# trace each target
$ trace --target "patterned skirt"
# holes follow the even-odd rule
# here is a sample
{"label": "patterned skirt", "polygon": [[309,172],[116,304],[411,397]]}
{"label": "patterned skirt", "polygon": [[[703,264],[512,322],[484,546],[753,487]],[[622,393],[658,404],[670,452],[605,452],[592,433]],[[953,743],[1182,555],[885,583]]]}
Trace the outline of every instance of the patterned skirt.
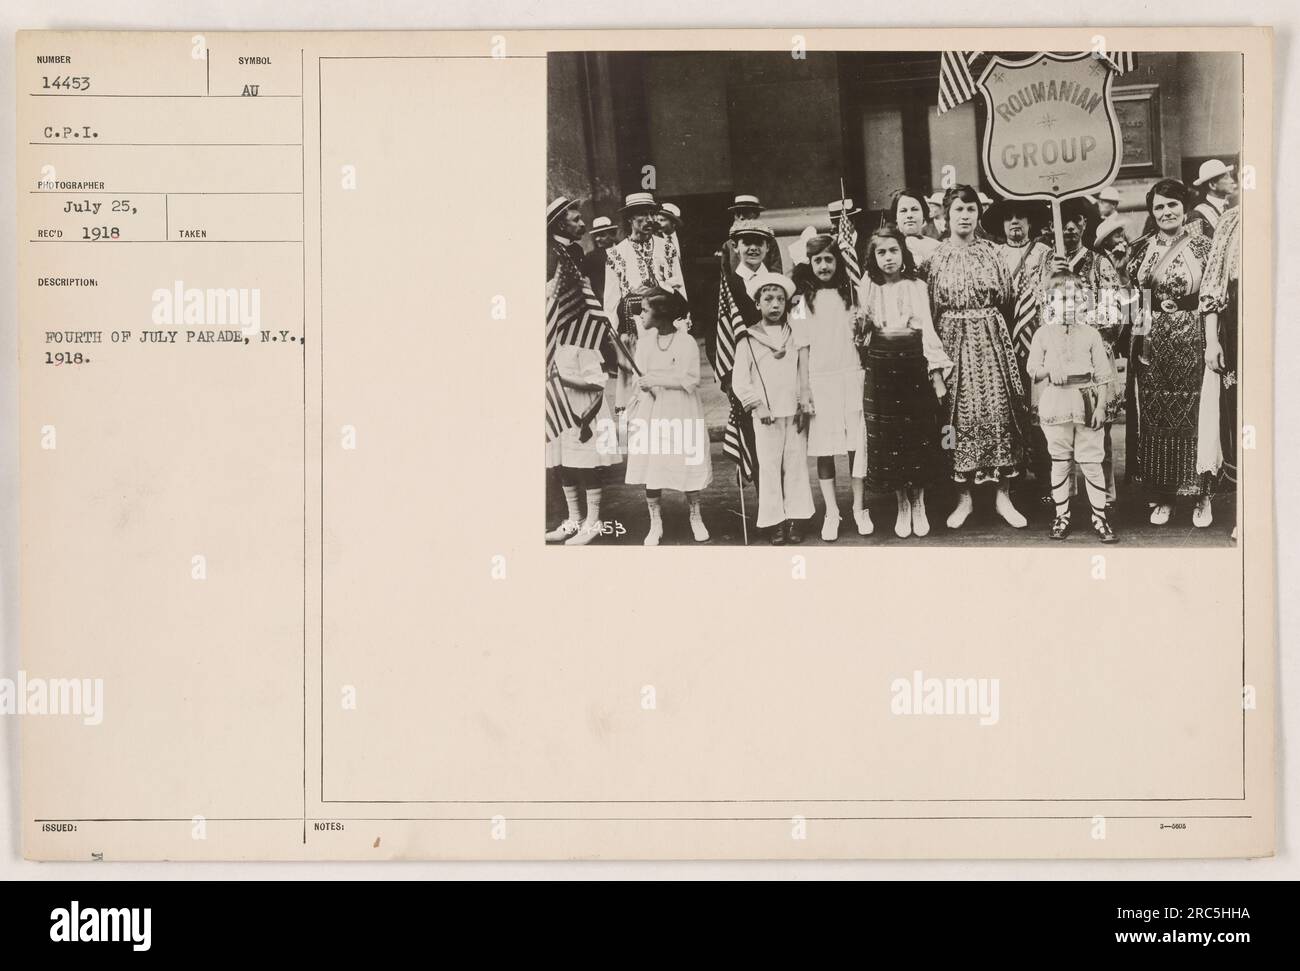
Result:
{"label": "patterned skirt", "polygon": [[921,330],[906,329],[899,331],[883,330],[876,333],[864,354],[866,365],[862,411],[865,417],[866,487],[873,492],[891,491],[908,486],[925,486],[943,472],[943,460],[939,447],[936,399],[928,372]]}
{"label": "patterned skirt", "polygon": [[1139,461],[1143,485],[1152,496],[1166,498],[1176,495],[1200,495],[1203,491],[1203,477],[1197,472],[1198,422],[1200,398],[1205,368],[1205,345],[1202,315],[1197,311],[1155,311],[1152,315],[1150,329],[1144,340],[1143,361],[1136,379],[1136,394],[1140,428]]}
{"label": "patterned skirt", "polygon": [[949,446],[954,481],[978,484],[1017,476],[1026,458],[1027,422],[1023,391],[1016,359],[1004,319],[995,307],[944,311],[936,327],[945,350],[955,365],[950,377],[945,401],[947,421],[952,428],[944,430],[943,445]]}

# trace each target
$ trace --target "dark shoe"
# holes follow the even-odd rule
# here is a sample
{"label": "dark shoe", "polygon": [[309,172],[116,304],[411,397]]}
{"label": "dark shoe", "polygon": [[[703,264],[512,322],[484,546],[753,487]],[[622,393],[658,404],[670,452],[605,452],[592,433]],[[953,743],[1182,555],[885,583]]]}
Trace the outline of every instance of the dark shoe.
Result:
{"label": "dark shoe", "polygon": [[786,523],[780,523],[770,528],[769,538],[770,544],[774,546],[781,546],[786,544],[786,537],[785,533],[786,527]]}
{"label": "dark shoe", "polygon": [[800,545],[803,541],[803,537],[801,529],[797,521],[791,520],[787,522],[787,541],[793,545]]}
{"label": "dark shoe", "polygon": [[1119,537],[1115,534],[1107,521],[1094,518],[1092,521],[1092,528],[1102,543],[1111,544],[1119,541]]}
{"label": "dark shoe", "polygon": [[1071,522],[1069,517],[1065,516],[1056,517],[1050,529],[1049,537],[1054,540],[1063,540],[1068,536],[1071,530]]}

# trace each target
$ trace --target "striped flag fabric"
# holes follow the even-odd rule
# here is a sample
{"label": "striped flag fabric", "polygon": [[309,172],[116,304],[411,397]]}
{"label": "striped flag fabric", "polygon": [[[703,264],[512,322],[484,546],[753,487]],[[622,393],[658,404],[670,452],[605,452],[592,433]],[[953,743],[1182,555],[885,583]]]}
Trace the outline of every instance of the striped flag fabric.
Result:
{"label": "striped flag fabric", "polygon": [[1033,286],[1025,285],[1018,296],[1014,306],[1011,336],[1014,350],[1023,368],[1028,359],[1037,317],[1037,303]]}
{"label": "striped flag fabric", "polygon": [[1124,52],[1113,52],[1107,55],[1103,55],[1108,62],[1113,66],[1117,73],[1121,75],[1132,72],[1136,67],[1136,58],[1134,53],[1130,51]]}
{"label": "striped flag fabric", "polygon": [[745,329],[744,319],[732,292],[727,273],[724,269],[721,276],[719,289],[714,368],[720,382],[725,380],[730,374],[734,366],[736,340]]}
{"label": "striped flag fabric", "polygon": [[563,257],[558,260],[555,275],[548,289],[546,329],[548,361],[553,359],[555,347],[559,344],[574,344],[596,351],[605,333],[614,334],[608,317],[585,277],[571,259]]}
{"label": "striped flag fabric", "polygon": [[[714,368],[720,382],[729,377],[734,368],[736,343],[738,338],[746,329],[743,316],[732,292],[728,274],[724,268],[720,280],[714,363]],[[749,442],[743,431],[743,411],[734,395],[729,393],[730,413],[724,432],[722,448],[723,454],[736,463],[743,479],[748,482],[754,478],[755,463]]]}
{"label": "striped flag fabric", "polygon": [[737,464],[740,474],[744,481],[750,481],[754,478],[755,464],[749,442],[743,432],[741,408],[737,400],[731,395],[731,411],[724,432],[722,446],[723,454]]}
{"label": "striped flag fabric", "polygon": [[861,268],[859,264],[856,250],[858,237],[856,229],[848,215],[842,215],[838,221],[837,244],[855,294],[861,282]]}
{"label": "striped flag fabric", "polygon": [[975,82],[971,67],[972,63],[983,52],[975,51],[941,51],[938,99],[937,103],[938,113],[942,114],[948,110],[968,101],[975,96]]}
{"label": "striped flag fabric", "polygon": [[558,437],[566,430],[577,426],[577,420],[568,401],[556,367],[553,362],[548,369],[546,383],[546,439],[548,443]]}

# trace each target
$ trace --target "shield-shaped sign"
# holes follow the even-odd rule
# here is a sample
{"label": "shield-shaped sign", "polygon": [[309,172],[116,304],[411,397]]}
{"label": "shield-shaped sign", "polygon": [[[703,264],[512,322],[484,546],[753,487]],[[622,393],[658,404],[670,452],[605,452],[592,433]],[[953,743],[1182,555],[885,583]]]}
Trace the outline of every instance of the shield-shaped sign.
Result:
{"label": "shield-shaped sign", "polygon": [[1059,199],[1087,194],[1108,185],[1118,173],[1123,154],[1118,121],[1112,102],[1113,69],[1107,61],[1092,53],[1060,54],[1044,52],[1016,62],[993,55],[977,82],[986,102],[987,118],[983,143],[985,171],[990,182],[1003,195],[1016,198]]}

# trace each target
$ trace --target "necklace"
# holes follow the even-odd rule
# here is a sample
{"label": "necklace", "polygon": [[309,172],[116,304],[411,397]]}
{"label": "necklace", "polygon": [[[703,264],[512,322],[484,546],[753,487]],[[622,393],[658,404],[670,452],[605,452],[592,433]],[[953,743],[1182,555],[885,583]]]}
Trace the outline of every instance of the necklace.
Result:
{"label": "necklace", "polygon": [[676,336],[676,332],[673,332],[668,339],[667,344],[663,343],[661,332],[656,334],[656,344],[661,352],[667,352],[670,348]]}

